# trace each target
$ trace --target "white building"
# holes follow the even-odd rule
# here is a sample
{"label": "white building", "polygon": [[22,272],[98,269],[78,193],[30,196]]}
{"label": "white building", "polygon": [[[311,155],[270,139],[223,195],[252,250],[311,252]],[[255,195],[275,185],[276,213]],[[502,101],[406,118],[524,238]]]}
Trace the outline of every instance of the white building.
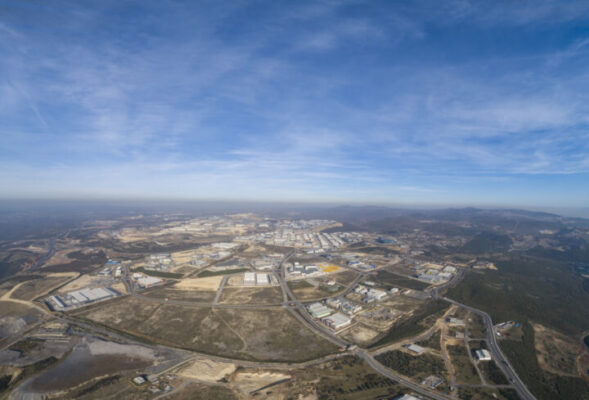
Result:
{"label": "white building", "polygon": [[308,306],[308,310],[311,315],[316,318],[321,318],[331,314],[334,311],[332,310],[321,303],[317,302]]}
{"label": "white building", "polygon": [[246,272],[245,274],[244,272],[243,284],[245,285],[249,285],[254,286],[256,283],[256,274],[252,272]]}
{"label": "white building", "polygon": [[415,344],[410,344],[412,345],[407,346],[407,349],[412,352],[418,354],[422,354],[425,350],[424,348],[420,346]]}
{"label": "white building", "polygon": [[383,298],[387,296],[387,295],[386,291],[381,290],[377,289],[370,289],[367,294],[369,296],[373,297],[378,300],[382,300]]}
{"label": "white building", "polygon": [[393,399],[394,400],[422,400],[421,398],[411,395],[407,394],[403,394],[405,395],[398,396]]}
{"label": "white building", "polygon": [[270,284],[269,275],[265,273],[257,273],[256,276],[256,284],[259,285],[268,285]]}
{"label": "white building", "polygon": [[137,279],[137,284],[138,284],[140,288],[147,288],[163,283],[163,280],[159,278],[148,276],[143,276]]}
{"label": "white building", "polygon": [[338,312],[331,315],[327,317],[322,318],[322,322],[334,330],[338,330],[350,325],[352,320],[344,314]]}
{"label": "white building", "polygon": [[489,351],[485,349],[475,350],[475,358],[479,361],[489,361],[492,359],[491,355]]}

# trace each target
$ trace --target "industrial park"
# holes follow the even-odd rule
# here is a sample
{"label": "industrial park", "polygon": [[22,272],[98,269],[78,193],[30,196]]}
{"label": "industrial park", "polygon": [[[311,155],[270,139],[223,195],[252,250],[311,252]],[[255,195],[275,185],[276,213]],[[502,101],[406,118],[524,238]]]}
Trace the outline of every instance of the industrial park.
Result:
{"label": "industrial park", "polygon": [[[36,313],[25,341],[42,339],[49,355],[54,347],[68,351],[63,338],[83,338],[84,343],[102,340],[126,346],[141,346],[156,352],[167,350],[161,367],[132,368],[113,389],[126,381],[126,395],[149,399],[178,392],[182,388],[209,382],[247,398],[262,386],[271,385],[264,398],[277,398],[296,390],[313,393],[302,371],[325,364],[357,373],[371,371],[383,381],[366,393],[388,393],[394,399],[455,399],[480,387],[495,391],[499,399],[510,400],[513,393],[526,393],[498,345],[521,335],[521,324],[513,320],[492,324],[486,313],[458,303],[442,294],[461,282],[468,272],[498,269],[484,258],[460,260],[425,255],[423,237],[411,233],[395,235],[338,229],[343,225],[334,220],[270,218],[248,213],[198,218],[180,218],[144,226],[108,228],[101,224],[93,235],[93,245],[103,242],[106,253],[85,272],[46,273],[53,286],[30,287],[36,294],[28,300],[17,298],[22,281],[1,297],[7,304],[30,305]],[[62,261],[79,242],[66,239],[59,241],[53,256]],[[19,386],[18,393],[34,393],[35,380],[29,385]],[[68,330],[57,335],[49,327],[57,321]],[[15,322],[16,332],[23,332],[31,322]],[[2,350],[0,360],[13,360],[11,350]],[[51,259],[34,273],[52,270]],[[251,389],[247,394],[240,392],[246,381]],[[147,250],[155,242],[159,249]]]}

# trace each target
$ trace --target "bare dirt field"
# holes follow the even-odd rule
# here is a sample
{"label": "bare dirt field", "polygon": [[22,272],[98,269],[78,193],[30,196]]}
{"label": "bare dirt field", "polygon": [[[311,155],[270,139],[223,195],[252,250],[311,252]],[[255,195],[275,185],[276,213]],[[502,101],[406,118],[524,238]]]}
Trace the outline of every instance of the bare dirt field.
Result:
{"label": "bare dirt field", "polygon": [[42,266],[44,267],[53,266],[51,265],[67,264],[75,260],[69,258],[66,254],[72,253],[70,252],[81,250],[78,248],[73,247],[75,248],[70,248],[56,251],[55,254]]}
{"label": "bare dirt field", "polygon": [[174,285],[175,289],[186,290],[217,290],[223,278],[222,276],[211,276],[213,277],[197,278],[193,278],[183,279]]}
{"label": "bare dirt field", "polygon": [[12,294],[12,298],[24,300],[32,300],[45,294],[61,284],[62,284],[73,277],[77,276],[77,273],[56,273],[54,274],[50,274],[42,278],[26,282],[19,286]]}
{"label": "bare dirt field", "polygon": [[175,252],[171,254],[172,259],[174,263],[179,264],[183,264],[190,263],[193,259],[195,252],[194,250],[187,250],[185,251]]}
{"label": "bare dirt field", "polygon": [[342,336],[345,339],[353,342],[361,346],[365,346],[371,344],[381,332],[377,330],[371,329],[366,326],[362,324],[358,323],[353,326],[345,331]]}
{"label": "bare dirt field", "polygon": [[179,290],[179,289],[164,287],[166,288],[157,288],[144,293],[145,296],[155,298],[166,298],[170,300],[190,301],[199,302],[203,302],[212,303],[216,295],[216,292],[211,290]]}
{"label": "bare dirt field", "polygon": [[583,346],[579,343],[554,330],[545,327],[539,324],[533,324],[535,339],[536,352],[539,365],[544,369],[555,374],[571,376],[578,376],[577,359],[583,350]]}
{"label": "bare dirt field", "polygon": [[328,297],[335,296],[339,293],[345,290],[345,287],[340,285],[329,286],[319,280],[315,280],[315,285],[309,282],[309,280],[293,280],[287,282],[296,297],[300,300],[306,301]]}
{"label": "bare dirt field", "polygon": [[277,382],[290,379],[291,375],[276,371],[254,370],[249,370],[245,371],[239,371],[234,374],[231,379],[232,386],[236,388],[238,392],[241,392],[244,396],[254,391]]}
{"label": "bare dirt field", "polygon": [[222,304],[258,304],[262,305],[269,304],[281,304],[283,299],[281,289],[278,287],[264,287],[262,288],[224,288],[219,302]]}
{"label": "bare dirt field", "polygon": [[83,317],[137,336],[172,346],[192,349],[200,352],[241,359],[275,361],[302,361],[319,357],[337,351],[336,347],[318,336],[302,325],[285,310],[216,309],[152,303],[132,297],[127,297],[110,303],[105,307],[97,307],[78,313]]}
{"label": "bare dirt field", "polygon": [[105,283],[110,284],[113,280],[110,278],[90,275],[88,274],[85,274],[74,280],[63,287],[59,291],[60,293],[64,293],[81,289],[89,286],[100,285]]}
{"label": "bare dirt field", "polygon": [[236,365],[231,363],[215,362],[217,361],[202,359],[204,360],[197,360],[191,363],[186,367],[180,370],[177,374],[183,377],[191,379],[196,379],[200,381],[213,382],[217,382],[236,371]]}
{"label": "bare dirt field", "polygon": [[[281,371],[246,369],[235,374],[236,380],[230,382],[235,388],[237,393],[243,394],[250,390],[259,390],[255,398],[261,398],[270,400],[296,399],[305,400],[328,399],[349,400],[393,398],[404,393],[399,385],[373,372],[369,366],[356,357],[348,356],[313,366],[289,371],[290,379],[286,377],[276,381],[277,385],[262,389],[264,384],[287,374]],[[253,398],[246,395],[240,398]],[[255,389],[256,384],[260,385]]]}

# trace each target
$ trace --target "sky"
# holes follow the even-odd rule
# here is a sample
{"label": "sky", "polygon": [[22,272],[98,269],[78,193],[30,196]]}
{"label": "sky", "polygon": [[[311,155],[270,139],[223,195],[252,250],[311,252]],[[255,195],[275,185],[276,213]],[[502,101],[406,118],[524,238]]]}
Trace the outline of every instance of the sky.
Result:
{"label": "sky", "polygon": [[588,208],[589,200],[589,1],[508,1],[440,0],[424,1],[117,1],[0,0],[0,198],[155,198],[354,202],[371,204],[470,205]]}

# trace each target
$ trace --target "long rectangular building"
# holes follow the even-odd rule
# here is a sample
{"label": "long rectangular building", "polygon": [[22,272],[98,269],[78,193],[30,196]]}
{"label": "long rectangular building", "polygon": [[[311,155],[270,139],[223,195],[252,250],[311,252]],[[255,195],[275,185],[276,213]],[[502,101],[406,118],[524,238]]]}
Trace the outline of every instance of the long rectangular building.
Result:
{"label": "long rectangular building", "polygon": [[344,314],[338,312],[332,315],[322,318],[322,322],[334,330],[338,330],[350,325],[352,320]]}

